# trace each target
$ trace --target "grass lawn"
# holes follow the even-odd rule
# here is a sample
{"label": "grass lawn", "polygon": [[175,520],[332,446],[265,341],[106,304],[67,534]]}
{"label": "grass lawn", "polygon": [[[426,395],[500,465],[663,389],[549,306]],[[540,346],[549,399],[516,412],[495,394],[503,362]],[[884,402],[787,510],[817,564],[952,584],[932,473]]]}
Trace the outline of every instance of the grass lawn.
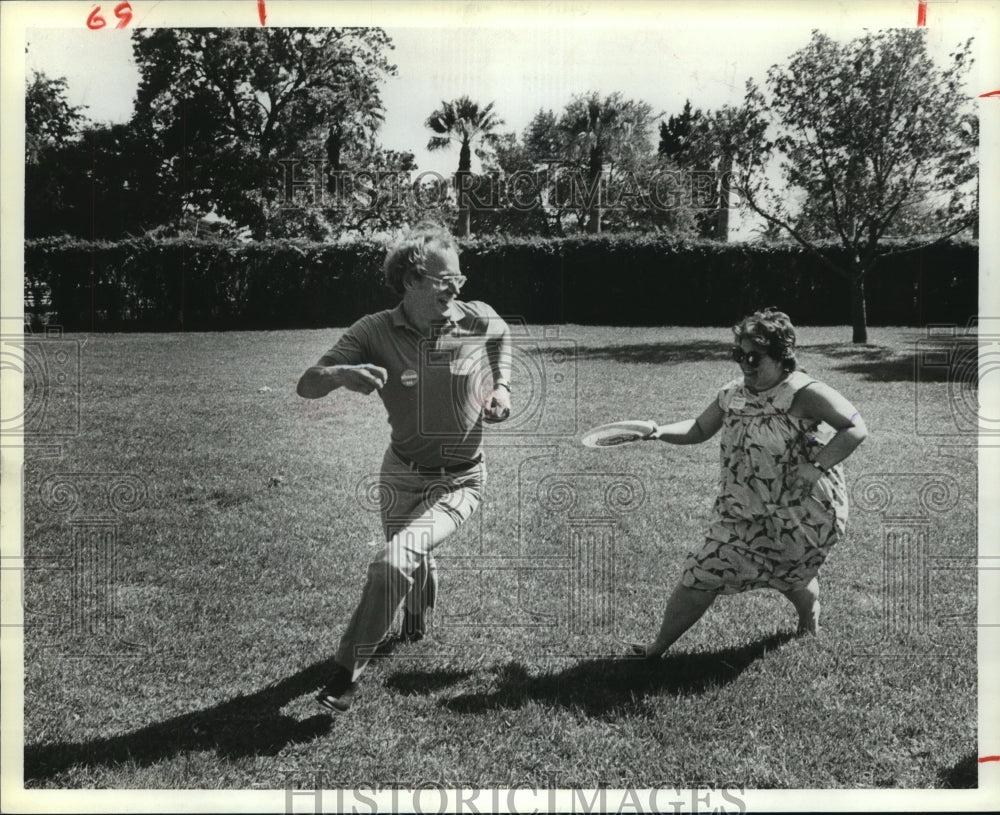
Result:
{"label": "grass lawn", "polygon": [[[869,346],[852,347],[848,327],[800,329],[800,365],[845,394],[866,416],[871,436],[846,465],[853,506],[848,533],[821,573],[824,613],[821,637],[794,639],[795,611],[774,591],[722,598],[656,667],[618,658],[627,642],[651,636],[687,550],[700,542],[718,471],[718,440],[686,448],[650,444],[597,452],[579,447],[577,434],[591,425],[620,418],[682,419],[696,415],[734,375],[728,329],[564,327],[524,339],[515,368],[515,418],[489,435],[487,497],[479,514],[441,550],[442,595],[429,641],[400,648],[371,666],[352,711],[332,720],[311,699],[359,593],[380,523],[369,502],[389,429],[378,399],[341,391],[309,404],[294,394],[297,377],[339,336],[337,330],[206,334],[81,335],[81,431],[63,443],[61,458],[28,448],[25,479],[25,591],[25,782],[45,788],[311,788],[318,773],[326,786],[572,787],[918,788],[976,786],[976,438],[960,433],[947,366],[913,368],[922,330],[871,328]],[[67,473],[81,495],[75,510],[51,490]],[[108,488],[127,473],[145,496]],[[113,610],[113,636],[101,631],[99,609]]]}

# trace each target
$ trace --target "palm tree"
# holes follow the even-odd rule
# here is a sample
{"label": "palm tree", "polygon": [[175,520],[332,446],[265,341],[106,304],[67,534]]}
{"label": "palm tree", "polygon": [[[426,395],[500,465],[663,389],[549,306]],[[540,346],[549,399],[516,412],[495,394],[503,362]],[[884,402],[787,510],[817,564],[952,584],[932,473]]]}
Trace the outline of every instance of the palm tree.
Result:
{"label": "palm tree", "polygon": [[433,112],[424,124],[437,134],[429,140],[427,149],[432,151],[448,148],[453,141],[459,144],[459,164],[455,179],[458,192],[459,221],[458,234],[463,237],[470,235],[470,209],[468,203],[468,181],[471,176],[471,157],[473,149],[480,158],[483,153],[483,146],[494,147],[501,137],[494,131],[505,123],[493,113],[494,102],[482,107],[465,95],[450,102],[442,102],[441,107]]}
{"label": "palm tree", "polygon": [[586,163],[589,201],[587,231],[595,234],[601,232],[601,191],[599,187],[605,164],[611,159],[620,157],[634,148],[637,143],[648,139],[648,134],[653,118],[648,104],[626,99],[616,92],[602,99],[597,93],[592,92],[573,99],[567,107],[558,126],[568,140],[570,151]]}

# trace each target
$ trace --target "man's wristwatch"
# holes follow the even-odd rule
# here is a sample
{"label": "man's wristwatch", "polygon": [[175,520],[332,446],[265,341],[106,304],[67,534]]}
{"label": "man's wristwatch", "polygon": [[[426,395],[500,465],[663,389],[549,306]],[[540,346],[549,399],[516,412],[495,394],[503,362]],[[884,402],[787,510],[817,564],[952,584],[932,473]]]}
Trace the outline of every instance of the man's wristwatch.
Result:
{"label": "man's wristwatch", "polygon": [[829,470],[816,461],[812,461],[811,464],[819,470],[822,474],[828,474]]}

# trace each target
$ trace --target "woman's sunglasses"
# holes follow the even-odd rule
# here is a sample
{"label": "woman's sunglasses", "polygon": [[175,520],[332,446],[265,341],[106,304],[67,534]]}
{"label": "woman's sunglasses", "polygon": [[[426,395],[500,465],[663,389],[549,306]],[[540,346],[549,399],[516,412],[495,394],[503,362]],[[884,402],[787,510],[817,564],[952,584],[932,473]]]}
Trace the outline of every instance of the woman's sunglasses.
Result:
{"label": "woman's sunglasses", "polygon": [[745,361],[748,366],[754,368],[758,367],[761,361],[767,356],[765,352],[755,350],[746,352],[741,348],[737,346],[732,348],[732,357],[735,362],[742,363]]}

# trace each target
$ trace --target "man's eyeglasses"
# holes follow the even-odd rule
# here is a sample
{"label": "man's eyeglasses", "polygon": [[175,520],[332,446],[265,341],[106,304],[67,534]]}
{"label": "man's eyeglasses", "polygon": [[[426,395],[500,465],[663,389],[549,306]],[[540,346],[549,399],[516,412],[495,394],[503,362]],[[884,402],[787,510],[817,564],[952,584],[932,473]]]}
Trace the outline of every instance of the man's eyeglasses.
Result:
{"label": "man's eyeglasses", "polygon": [[452,287],[459,289],[463,287],[467,280],[467,277],[463,275],[449,275],[438,277],[417,272],[421,277],[431,282],[434,287],[439,290],[445,290]]}
{"label": "man's eyeglasses", "polygon": [[732,357],[735,362],[742,363],[745,361],[748,366],[754,368],[758,367],[761,361],[767,356],[765,352],[755,350],[746,352],[741,348],[737,346],[732,348]]}

